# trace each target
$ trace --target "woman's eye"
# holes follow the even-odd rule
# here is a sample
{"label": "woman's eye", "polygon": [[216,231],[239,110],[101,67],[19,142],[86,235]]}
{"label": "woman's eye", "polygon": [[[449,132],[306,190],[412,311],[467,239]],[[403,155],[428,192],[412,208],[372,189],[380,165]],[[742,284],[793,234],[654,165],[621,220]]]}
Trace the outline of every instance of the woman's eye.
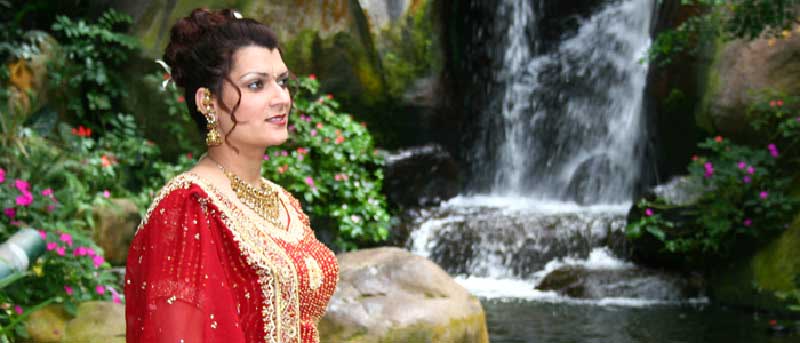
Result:
{"label": "woman's eye", "polygon": [[285,77],[284,78],[280,78],[277,82],[278,83],[280,87],[285,88],[289,87],[288,86],[289,79]]}
{"label": "woman's eye", "polygon": [[259,80],[255,81],[254,81],[248,84],[248,88],[252,90],[255,90],[263,88],[263,81]]}

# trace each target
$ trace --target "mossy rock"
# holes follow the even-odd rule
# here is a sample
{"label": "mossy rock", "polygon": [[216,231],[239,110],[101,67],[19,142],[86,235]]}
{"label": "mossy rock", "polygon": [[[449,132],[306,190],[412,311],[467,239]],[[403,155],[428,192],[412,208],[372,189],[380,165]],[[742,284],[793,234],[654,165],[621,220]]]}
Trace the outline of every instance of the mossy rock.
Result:
{"label": "mossy rock", "polygon": [[50,304],[30,314],[25,323],[25,328],[32,342],[43,343],[53,343],[62,342],[64,335],[67,322],[73,317],[65,311],[63,305],[57,304]]}
{"label": "mossy rock", "polygon": [[126,339],[125,334],[126,327],[125,316],[125,305],[108,302],[93,301],[81,303],[78,308],[76,317],[67,324],[64,342],[74,342],[125,343]]}
{"label": "mossy rock", "polygon": [[752,256],[743,256],[727,265],[722,266],[713,272],[709,282],[711,294],[714,300],[724,304],[773,311],[787,311],[786,304],[775,295],[779,292],[786,292],[795,288],[794,280],[800,273],[800,216],[798,216],[792,225],[778,237],[760,249]]}

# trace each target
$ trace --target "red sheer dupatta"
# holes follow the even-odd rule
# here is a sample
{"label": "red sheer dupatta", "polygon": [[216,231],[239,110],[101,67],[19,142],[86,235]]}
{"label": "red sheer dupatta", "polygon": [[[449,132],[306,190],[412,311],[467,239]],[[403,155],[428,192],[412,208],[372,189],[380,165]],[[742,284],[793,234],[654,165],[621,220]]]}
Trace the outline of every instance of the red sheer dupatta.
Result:
{"label": "red sheer dupatta", "polygon": [[[241,313],[242,305],[231,290],[231,275],[224,267],[230,268],[230,263],[224,255],[224,224],[213,214],[217,211],[209,204],[207,195],[200,187],[183,184],[183,188],[162,190],[163,198],[155,200],[156,207],[150,209],[144,221],[137,232],[129,250],[125,284],[127,335],[127,342],[220,342],[231,343],[246,342]],[[250,319],[252,326],[259,324]]]}

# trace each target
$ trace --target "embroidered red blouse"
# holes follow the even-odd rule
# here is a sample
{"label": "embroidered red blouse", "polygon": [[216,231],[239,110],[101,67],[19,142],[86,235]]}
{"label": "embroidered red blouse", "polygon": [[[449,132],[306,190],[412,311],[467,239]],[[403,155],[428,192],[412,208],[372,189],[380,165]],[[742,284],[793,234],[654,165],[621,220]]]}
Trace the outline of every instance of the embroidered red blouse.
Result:
{"label": "embroidered red blouse", "polygon": [[228,343],[249,342],[319,342],[317,325],[336,287],[339,272],[335,255],[316,239],[298,201],[282,188],[280,196],[289,220],[286,228],[276,228],[247,209],[240,208],[210,184],[195,174],[184,173],[171,180],[158,194],[137,231],[129,251],[125,283],[127,342],[223,342]]}

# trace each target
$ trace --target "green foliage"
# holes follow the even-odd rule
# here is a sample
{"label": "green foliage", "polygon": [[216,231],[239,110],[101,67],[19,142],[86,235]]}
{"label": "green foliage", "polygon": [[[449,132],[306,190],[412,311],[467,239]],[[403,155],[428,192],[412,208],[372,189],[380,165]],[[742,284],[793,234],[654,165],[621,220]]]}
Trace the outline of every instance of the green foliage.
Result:
{"label": "green foliage", "polygon": [[784,301],[788,303],[787,308],[792,311],[796,312],[800,312],[800,275],[797,275],[794,280],[795,287],[793,290],[786,292],[781,292],[777,293],[778,298],[782,299]]}
{"label": "green foliage", "polygon": [[382,57],[382,64],[385,71],[389,94],[395,97],[401,97],[407,89],[411,86],[413,81],[431,74],[434,68],[438,68],[434,42],[434,32],[432,16],[432,1],[427,1],[423,7],[417,9],[413,16],[407,16],[406,21],[399,25],[395,25],[381,31],[378,43],[388,46],[380,50],[387,51]]}
{"label": "green foliage", "polygon": [[354,121],[350,115],[338,112],[338,105],[331,95],[321,96],[317,94],[319,83],[315,79],[305,78],[296,81],[297,90],[294,94],[295,108],[290,117],[290,139],[282,146],[269,148],[265,154],[264,169],[268,178],[282,185],[300,198],[307,213],[319,222],[333,222],[337,233],[336,244],[345,249],[352,249],[359,245],[383,241],[387,238],[390,217],[386,210],[386,202],[381,190],[383,178],[382,168],[383,158],[375,152],[373,141],[365,126]]}
{"label": "green foliage", "polygon": [[681,5],[701,9],[704,14],[691,17],[674,29],[665,31],[658,34],[650,48],[646,60],[662,65],[671,63],[673,56],[686,52],[696,54],[715,42],[717,38],[730,39],[741,39],[752,40],[763,36],[775,38],[789,38],[792,34],[792,25],[800,20],[798,10],[799,0],[682,0]]}
{"label": "green foliage", "polygon": [[122,112],[121,99],[127,95],[120,72],[129,56],[135,52],[138,46],[135,38],[125,33],[132,22],[132,18],[111,9],[100,17],[96,24],[90,24],[82,20],[74,20],[64,16],[58,16],[51,29],[62,47],[65,58],[54,61],[49,74],[51,92],[65,107],[61,111],[73,116],[78,121],[100,133],[112,126],[115,119],[113,113]]}
{"label": "green foliage", "polygon": [[[796,195],[790,194],[792,171],[797,170],[799,159],[798,142],[800,130],[800,117],[789,116],[788,113],[797,113],[800,103],[798,98],[788,97],[780,99],[767,98],[753,106],[750,111],[753,126],[760,131],[765,142],[755,147],[737,144],[721,137],[710,138],[698,145],[705,153],[705,157],[696,156],[689,166],[689,178],[700,187],[700,196],[692,206],[685,207],[673,205],[662,199],[640,201],[638,207],[642,217],[628,226],[627,232],[630,238],[640,238],[643,234],[648,233],[662,242],[667,252],[692,256],[729,256],[737,242],[744,240],[772,237],[774,233],[784,230],[800,206],[800,200]],[[682,217],[681,221],[674,221],[678,217]]]}

